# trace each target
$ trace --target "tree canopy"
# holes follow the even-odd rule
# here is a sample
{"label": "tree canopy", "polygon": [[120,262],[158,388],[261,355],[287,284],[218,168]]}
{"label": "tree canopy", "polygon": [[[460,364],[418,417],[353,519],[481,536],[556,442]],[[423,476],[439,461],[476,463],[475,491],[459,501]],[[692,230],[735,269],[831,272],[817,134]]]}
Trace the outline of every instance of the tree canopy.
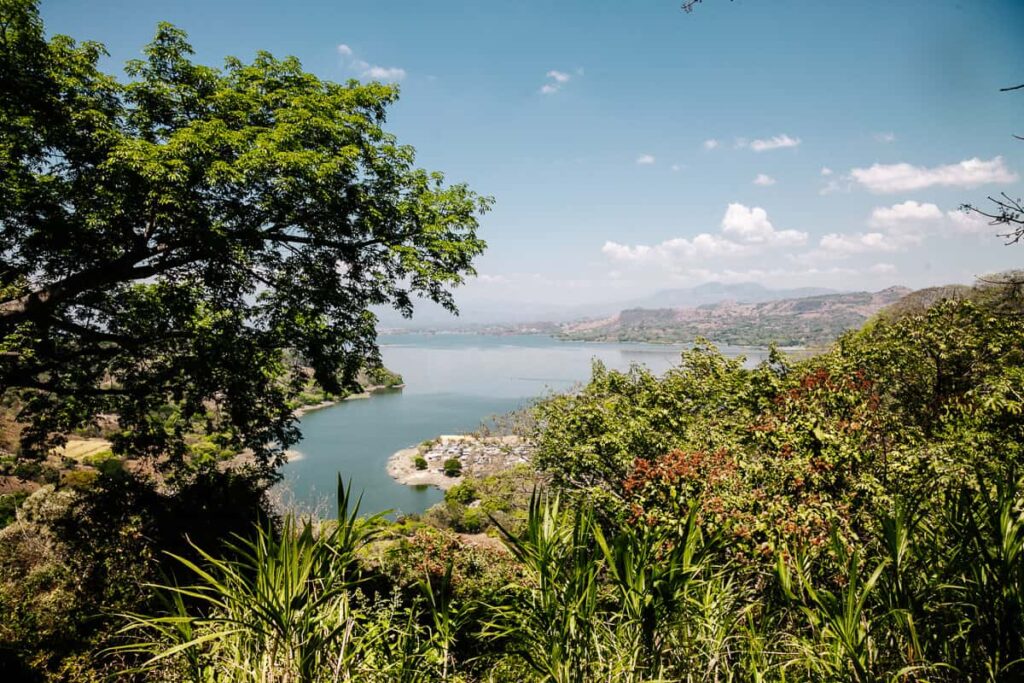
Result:
{"label": "tree canopy", "polygon": [[22,452],[41,453],[63,434],[104,414],[116,414],[123,431],[114,446],[125,453],[181,456],[183,432],[199,421],[272,465],[298,436],[287,400],[309,373],[328,392],[353,384],[359,368],[379,363],[372,306],[391,306],[409,316],[418,297],[456,311],[451,290],[473,274],[473,260],[486,246],[477,236],[478,219],[492,200],[415,166],[414,151],[384,129],[386,110],[398,97],[397,87],[378,83],[332,83],[303,70],[298,60],[259,52],[251,62],[229,57],[221,69],[196,64],[184,31],[162,23],[141,59],[128,62],[124,79],[100,71],[104,46],[59,35],[46,39],[34,0],[0,0],[0,325],[0,393],[18,393],[23,423]]}

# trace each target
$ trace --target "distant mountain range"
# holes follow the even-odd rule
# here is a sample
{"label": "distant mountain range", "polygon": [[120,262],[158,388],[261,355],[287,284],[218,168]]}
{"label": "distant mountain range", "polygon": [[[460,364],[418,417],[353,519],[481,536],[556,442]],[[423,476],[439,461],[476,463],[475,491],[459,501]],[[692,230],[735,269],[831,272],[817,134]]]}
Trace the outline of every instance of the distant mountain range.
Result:
{"label": "distant mountain range", "polygon": [[[756,301],[758,295],[766,296],[780,292],[752,286],[733,300],[712,299],[722,291],[734,291],[721,285],[695,293],[699,288],[658,293],[666,300],[704,301],[687,305],[659,308],[629,308],[605,319],[581,321],[562,325],[559,336],[565,339],[591,341],[686,342],[700,336],[722,344],[741,345],[765,345],[773,342],[785,346],[811,346],[827,344],[847,330],[860,327],[867,319],[910,294],[912,290],[902,287],[891,287],[878,292],[826,293]],[[705,291],[711,301],[698,298]],[[788,290],[802,293],[809,290]],[[748,300],[739,301],[740,295]],[[676,300],[676,292],[682,292]]]}
{"label": "distant mountain range", "polygon": [[835,289],[809,287],[785,289],[771,289],[756,283],[746,283],[728,284],[712,282],[689,288],[661,290],[651,296],[633,303],[629,308],[691,308],[728,301],[739,303],[756,303],[779,300],[800,298],[840,293]]}
{"label": "distant mountain range", "polygon": [[418,304],[415,315],[411,320],[403,318],[392,310],[377,310],[381,327],[405,330],[456,330],[499,325],[519,325],[535,323],[565,323],[587,318],[606,318],[625,309],[691,308],[725,302],[747,304],[839,293],[835,289],[816,288],[771,289],[756,283],[729,284],[712,282],[689,288],[660,290],[649,296],[636,299],[577,305],[559,305],[547,303],[528,303],[493,300],[479,300],[460,303],[460,316],[454,317],[436,305],[426,302]]}

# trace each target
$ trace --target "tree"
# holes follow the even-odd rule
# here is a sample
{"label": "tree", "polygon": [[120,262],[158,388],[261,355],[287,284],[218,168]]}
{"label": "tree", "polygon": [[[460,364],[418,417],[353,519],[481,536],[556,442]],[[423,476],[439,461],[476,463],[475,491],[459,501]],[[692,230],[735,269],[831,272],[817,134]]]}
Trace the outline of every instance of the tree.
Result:
{"label": "tree", "polygon": [[446,459],[443,464],[443,471],[446,477],[457,477],[461,475],[462,471],[462,463],[457,457],[451,457],[453,458]]}
{"label": "tree", "polygon": [[961,209],[990,219],[990,224],[1006,230],[998,235],[1007,240],[1007,244],[1014,244],[1024,238],[1024,206],[1021,199],[1014,199],[1005,193],[1001,193],[998,197],[988,196],[989,200],[994,206],[987,211],[969,204],[962,205]]}
{"label": "tree", "polygon": [[683,0],[681,7],[686,13],[692,13],[695,9],[697,4],[701,4],[704,0]]}
{"label": "tree", "polygon": [[[1003,228],[1007,231],[999,234],[999,236],[1005,238],[1008,244],[1017,244],[1024,236],[1024,205],[1020,198],[1014,199],[1004,192],[998,197],[988,196],[989,201],[994,205],[988,212],[969,204],[963,204],[960,209],[966,212],[972,212],[989,219],[991,225]],[[1002,88],[999,92],[1008,92],[1024,90],[1024,84]],[[1013,135],[1018,140],[1024,140],[1021,135]]]}
{"label": "tree", "polygon": [[331,83],[303,70],[298,60],[259,52],[251,63],[228,57],[223,70],[195,64],[184,31],[161,23],[144,59],[128,62],[125,81],[98,70],[104,46],[57,35],[47,42],[34,0],[0,0],[0,298],[0,393],[20,393],[24,453],[37,454],[101,414],[117,414],[122,432],[115,442],[117,451],[181,458],[185,433],[196,426],[226,434],[232,446],[251,448],[263,464],[274,465],[298,435],[288,403],[311,368],[315,382],[331,393],[353,384],[359,368],[379,365],[372,305],[390,305],[410,317],[416,298],[427,298],[456,313],[451,289],[464,281],[486,244],[477,237],[478,218],[492,201],[414,165],[414,150],[384,130],[386,108],[398,98],[397,87],[374,83]]}

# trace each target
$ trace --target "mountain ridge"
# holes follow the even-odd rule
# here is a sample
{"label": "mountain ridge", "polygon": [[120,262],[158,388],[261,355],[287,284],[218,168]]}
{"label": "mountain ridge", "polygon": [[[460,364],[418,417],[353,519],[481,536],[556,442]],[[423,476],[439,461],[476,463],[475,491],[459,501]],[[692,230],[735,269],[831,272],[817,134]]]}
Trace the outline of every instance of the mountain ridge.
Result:
{"label": "mountain ridge", "polygon": [[596,341],[686,343],[697,337],[705,337],[719,343],[738,345],[763,345],[775,343],[785,346],[813,346],[827,344],[847,330],[857,328],[877,313],[912,293],[911,288],[892,286],[876,292],[857,292],[833,293],[757,302],[722,301],[695,306],[647,309],[642,307],[628,308],[604,319],[581,321],[562,325],[559,337],[567,340]]}

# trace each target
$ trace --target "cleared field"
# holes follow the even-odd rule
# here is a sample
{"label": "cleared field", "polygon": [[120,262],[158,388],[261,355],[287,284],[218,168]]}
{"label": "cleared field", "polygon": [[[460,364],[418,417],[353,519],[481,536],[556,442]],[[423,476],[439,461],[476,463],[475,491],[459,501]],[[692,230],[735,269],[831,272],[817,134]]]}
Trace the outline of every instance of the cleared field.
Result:
{"label": "cleared field", "polygon": [[76,460],[80,460],[85,457],[110,449],[111,444],[107,439],[93,438],[87,439],[69,439],[66,446],[54,449],[54,454],[60,456],[66,456]]}

